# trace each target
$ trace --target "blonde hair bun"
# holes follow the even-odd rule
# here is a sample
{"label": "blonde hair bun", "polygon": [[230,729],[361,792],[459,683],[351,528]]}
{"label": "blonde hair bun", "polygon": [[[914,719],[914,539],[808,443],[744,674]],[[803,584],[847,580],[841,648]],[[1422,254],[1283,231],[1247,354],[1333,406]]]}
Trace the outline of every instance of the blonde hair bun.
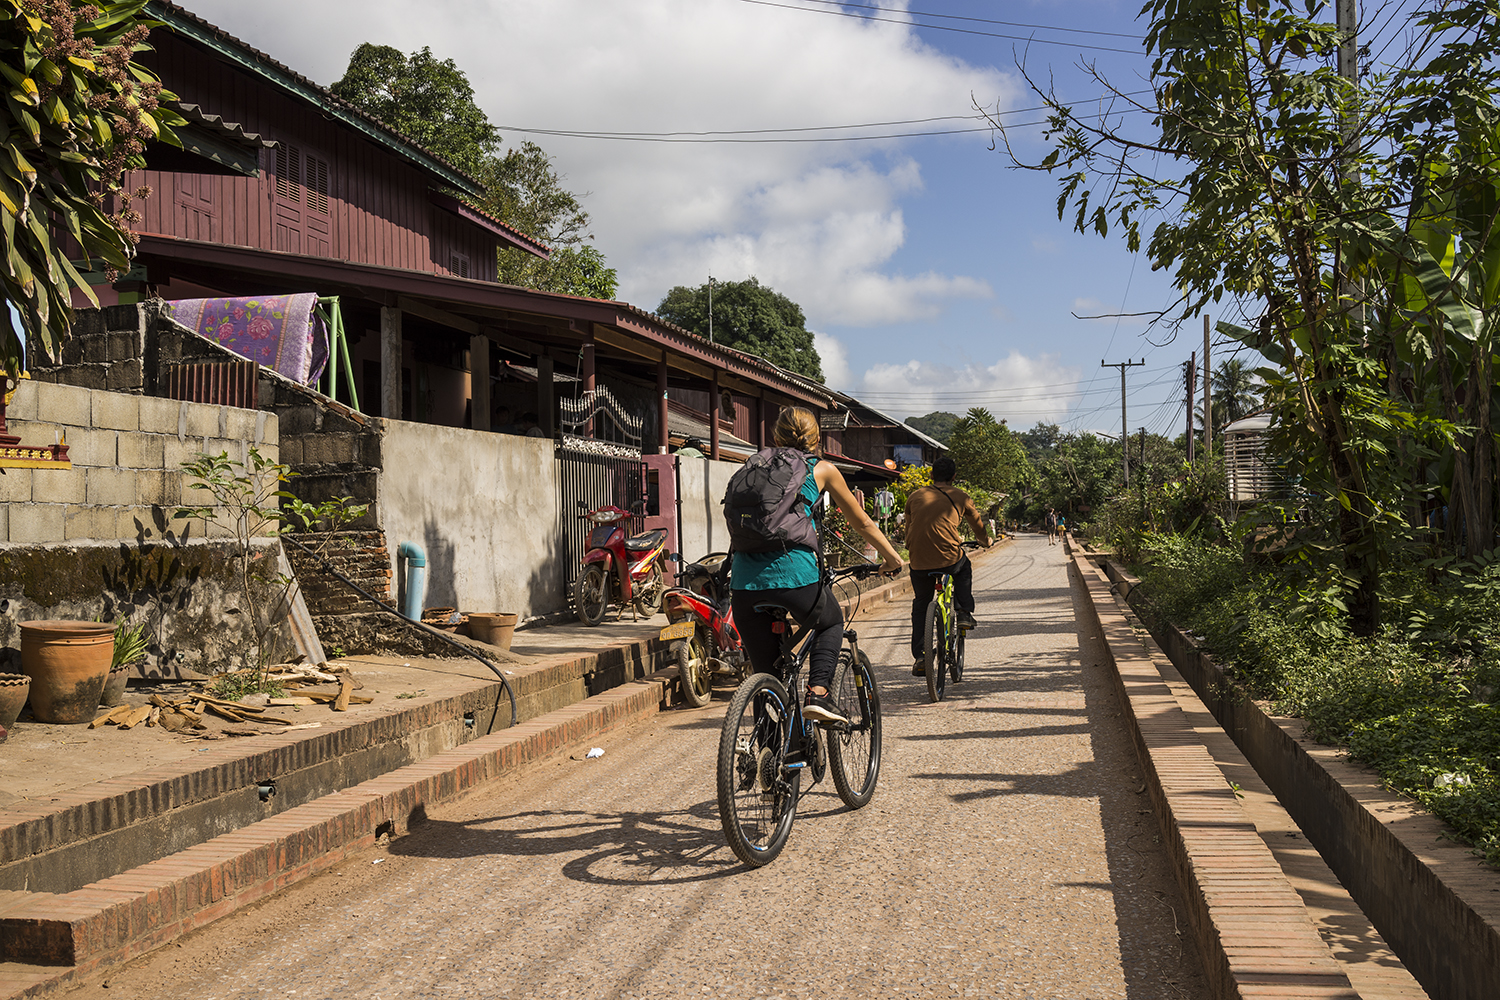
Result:
{"label": "blonde hair bun", "polygon": [[816,416],[809,410],[803,407],[789,407],[781,410],[775,425],[773,435],[776,445],[780,447],[793,447],[812,454],[821,454],[821,433]]}

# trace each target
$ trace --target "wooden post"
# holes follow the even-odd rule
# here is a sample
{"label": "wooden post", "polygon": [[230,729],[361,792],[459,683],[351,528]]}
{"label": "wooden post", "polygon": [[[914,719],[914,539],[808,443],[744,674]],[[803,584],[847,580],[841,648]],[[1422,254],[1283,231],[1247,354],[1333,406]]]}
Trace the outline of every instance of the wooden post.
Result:
{"label": "wooden post", "polygon": [[402,366],[403,352],[402,313],[400,309],[392,306],[381,306],[380,327],[381,389],[380,416],[391,419],[402,419]]}
{"label": "wooden post", "polygon": [[710,458],[717,461],[720,457],[719,451],[720,435],[718,415],[720,390],[718,369],[714,368],[711,381],[710,403],[708,412],[710,435]]}
{"label": "wooden post", "polygon": [[537,355],[537,406],[538,424],[544,436],[550,438],[555,436],[555,413],[556,409],[555,398],[554,361],[548,354]]}
{"label": "wooden post", "polygon": [[667,354],[664,349],[657,367],[658,417],[659,428],[658,433],[658,454],[668,454],[669,448],[668,413],[668,373]]}
{"label": "wooden post", "polygon": [[485,333],[471,335],[470,362],[470,375],[471,425],[474,430],[491,430],[492,410],[490,371],[490,339]]}

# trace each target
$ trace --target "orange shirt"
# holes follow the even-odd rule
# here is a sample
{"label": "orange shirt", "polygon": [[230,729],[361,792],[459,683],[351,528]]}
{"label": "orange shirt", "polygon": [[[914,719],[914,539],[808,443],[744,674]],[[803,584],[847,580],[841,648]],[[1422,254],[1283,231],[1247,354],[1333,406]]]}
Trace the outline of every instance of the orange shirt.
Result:
{"label": "orange shirt", "polygon": [[960,523],[966,517],[978,521],[979,513],[971,498],[963,491],[952,486],[925,486],[908,495],[905,509],[910,568],[918,571],[944,568],[959,563],[963,553]]}

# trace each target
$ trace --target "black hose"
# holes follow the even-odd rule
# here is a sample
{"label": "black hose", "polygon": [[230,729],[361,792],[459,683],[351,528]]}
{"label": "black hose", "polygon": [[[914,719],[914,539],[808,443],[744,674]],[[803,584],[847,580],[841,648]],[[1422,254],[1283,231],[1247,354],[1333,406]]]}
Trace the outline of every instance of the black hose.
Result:
{"label": "black hose", "polygon": [[[336,569],[320,554],[288,534],[282,534],[280,538],[290,542],[320,562],[325,570],[383,611],[392,614],[405,624],[417,627],[458,648],[468,655],[485,664],[499,679],[509,697],[511,705],[511,728],[517,724],[517,701],[515,693],[502,669],[445,632],[405,616],[385,602],[366,591]],[[489,730],[493,732],[493,714]]]}

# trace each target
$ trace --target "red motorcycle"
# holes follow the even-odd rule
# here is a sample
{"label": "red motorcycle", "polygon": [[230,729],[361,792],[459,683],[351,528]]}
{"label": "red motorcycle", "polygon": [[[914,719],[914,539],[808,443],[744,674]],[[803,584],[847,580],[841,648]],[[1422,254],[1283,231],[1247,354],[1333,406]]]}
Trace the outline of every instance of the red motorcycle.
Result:
{"label": "red motorcycle", "polygon": [[665,529],[657,529],[632,537],[627,536],[625,524],[633,515],[630,511],[610,505],[590,511],[580,502],[585,511],[581,516],[595,524],[589,535],[589,546],[582,559],[582,568],[574,586],[575,611],[580,621],[589,626],[600,624],[610,606],[633,606],[638,616],[650,618],[660,609],[664,587],[662,565],[667,536]]}
{"label": "red motorcycle", "polygon": [[727,553],[713,553],[681,569],[678,574],[681,585],[667,590],[663,598],[663,605],[671,624],[661,630],[660,639],[672,643],[671,652],[677,663],[685,699],[694,707],[703,707],[712,699],[712,680],[716,674],[729,673],[742,681],[747,672],[747,662],[733,618],[732,595],[728,584],[730,560]]}

